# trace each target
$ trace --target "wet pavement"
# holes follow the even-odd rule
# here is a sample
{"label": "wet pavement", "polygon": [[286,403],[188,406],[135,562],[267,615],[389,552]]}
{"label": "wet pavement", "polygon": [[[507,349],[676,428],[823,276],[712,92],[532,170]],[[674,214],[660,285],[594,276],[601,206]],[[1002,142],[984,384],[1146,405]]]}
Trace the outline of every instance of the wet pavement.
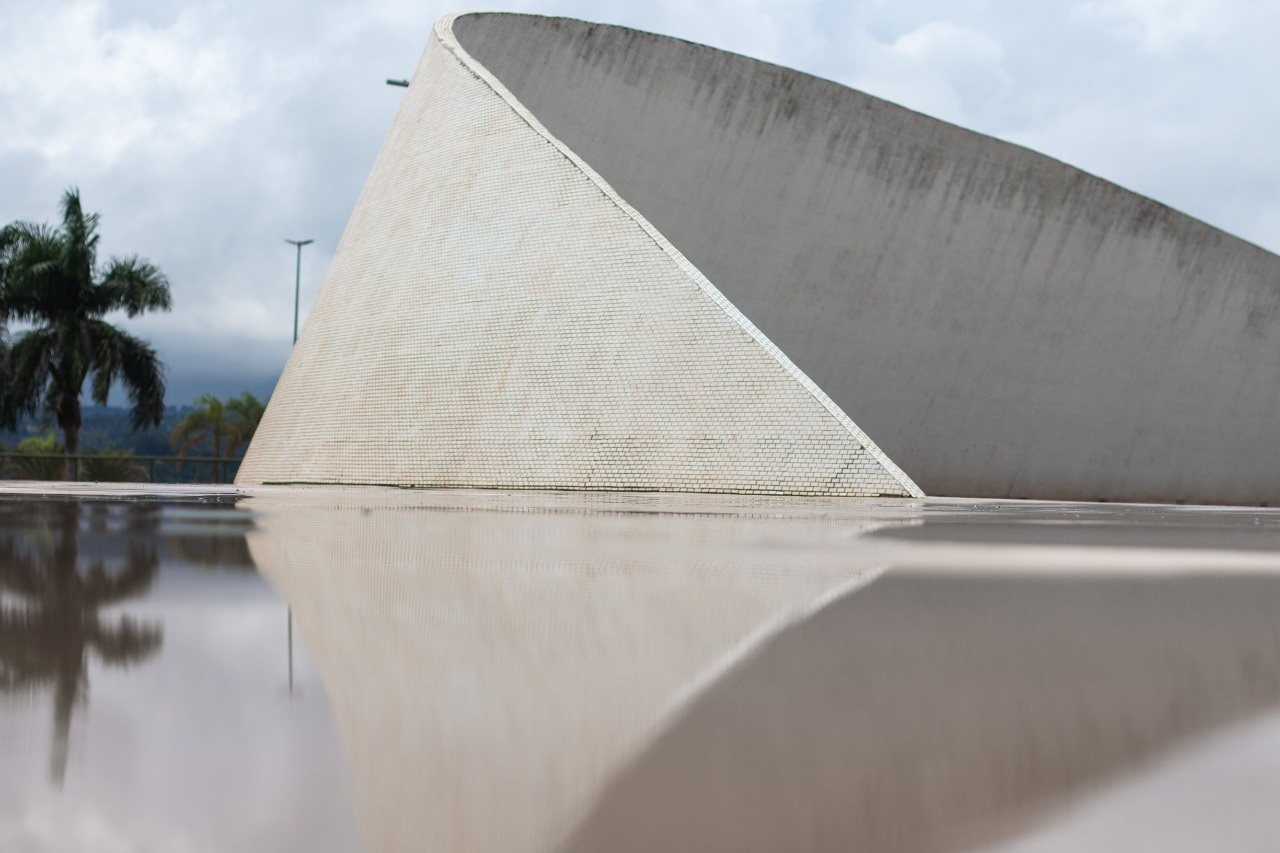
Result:
{"label": "wet pavement", "polygon": [[995,850],[1280,850],[1280,824],[1271,807],[1280,791],[1280,510],[975,501],[856,501],[321,488],[210,489],[5,484],[0,506],[0,850]]}

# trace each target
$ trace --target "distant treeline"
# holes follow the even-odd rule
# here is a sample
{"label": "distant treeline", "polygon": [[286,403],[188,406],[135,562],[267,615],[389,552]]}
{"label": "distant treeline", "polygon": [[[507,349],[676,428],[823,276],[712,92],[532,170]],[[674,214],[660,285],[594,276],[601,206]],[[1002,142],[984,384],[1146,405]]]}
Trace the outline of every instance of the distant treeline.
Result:
{"label": "distant treeline", "polygon": [[[195,409],[191,406],[167,407],[160,426],[133,432],[130,423],[130,410],[123,407],[107,406],[103,407],[83,407],[82,412],[83,425],[80,437],[82,452],[110,447],[131,451],[135,455],[172,455],[174,451],[170,443],[170,435],[180,422]],[[21,440],[46,434],[56,426],[32,417],[20,421],[16,430],[0,432],[0,441],[6,450],[13,450]]]}

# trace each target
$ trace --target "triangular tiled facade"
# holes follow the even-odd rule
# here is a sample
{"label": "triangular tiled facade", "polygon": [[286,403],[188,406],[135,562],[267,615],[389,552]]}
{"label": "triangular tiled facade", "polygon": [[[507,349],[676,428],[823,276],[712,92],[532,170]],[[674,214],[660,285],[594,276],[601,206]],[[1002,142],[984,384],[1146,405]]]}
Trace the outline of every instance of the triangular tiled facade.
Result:
{"label": "triangular tiled facade", "polygon": [[281,482],[862,496],[921,494],[917,487],[814,385],[649,224],[549,133],[455,43],[446,18],[437,28],[344,235],[324,286],[237,478],[242,483]]}

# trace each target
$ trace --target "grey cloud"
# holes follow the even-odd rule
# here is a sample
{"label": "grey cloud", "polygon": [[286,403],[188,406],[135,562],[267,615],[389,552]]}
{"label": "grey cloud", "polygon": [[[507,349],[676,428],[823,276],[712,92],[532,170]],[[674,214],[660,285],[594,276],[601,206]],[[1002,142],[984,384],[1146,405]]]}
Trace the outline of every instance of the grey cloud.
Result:
{"label": "grey cloud", "polygon": [[[164,3],[159,0],[68,0],[52,8],[80,26],[50,33],[54,15],[7,3],[0,12],[0,87],[0,161],[0,219],[55,219],[57,198],[67,185],[79,184],[88,207],[102,213],[105,253],[138,252],[160,264],[174,282],[175,312],[130,325],[151,338],[170,366],[171,403],[220,387],[255,391],[277,375],[287,355],[292,317],[293,252],[285,237],[313,238],[303,257],[303,306],[309,306],[402,95],[382,81],[412,74],[435,17],[450,10],[444,3],[391,0],[371,7],[352,0]],[[873,2],[754,0],[637,4],[620,0],[509,0],[498,7],[621,23],[727,48],[854,85],[978,130],[1030,145],[1272,248],[1280,246],[1280,177],[1273,166],[1280,111],[1269,91],[1273,50],[1269,42],[1280,12],[1241,0],[1219,3],[1212,31],[1136,32],[1151,4],[1136,0],[1044,5],[1002,0]],[[83,37],[71,56],[22,54],[23,43]],[[69,79],[92,82],[99,71],[126,88],[89,99]],[[1206,6],[1200,0],[1179,0],[1180,20],[1192,20]],[[133,50],[129,65],[109,50]],[[13,68],[16,55],[31,67]]]}

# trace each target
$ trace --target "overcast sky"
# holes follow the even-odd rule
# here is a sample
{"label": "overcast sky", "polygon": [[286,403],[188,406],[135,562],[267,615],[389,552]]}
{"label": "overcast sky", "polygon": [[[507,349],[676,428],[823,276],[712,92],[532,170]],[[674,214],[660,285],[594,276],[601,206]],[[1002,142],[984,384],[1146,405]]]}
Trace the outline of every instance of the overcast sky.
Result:
{"label": "overcast sky", "polygon": [[[460,7],[429,0],[50,0],[40,3],[0,2],[0,224],[17,219],[55,221],[62,190],[78,185],[87,209],[102,213],[103,254],[139,253],[159,264],[172,281],[174,312],[125,324],[153,342],[168,365],[171,405],[201,394],[269,393],[288,354],[292,328],[294,253],[285,238],[315,239],[302,253],[302,311],[314,300],[345,223],[404,92],[383,80],[411,75],[437,16]],[[508,0],[488,8],[564,15],[678,36],[817,74],[979,131],[1033,147],[1274,250],[1280,249],[1280,100],[1274,92],[1280,5],[1252,0],[927,0]]]}

